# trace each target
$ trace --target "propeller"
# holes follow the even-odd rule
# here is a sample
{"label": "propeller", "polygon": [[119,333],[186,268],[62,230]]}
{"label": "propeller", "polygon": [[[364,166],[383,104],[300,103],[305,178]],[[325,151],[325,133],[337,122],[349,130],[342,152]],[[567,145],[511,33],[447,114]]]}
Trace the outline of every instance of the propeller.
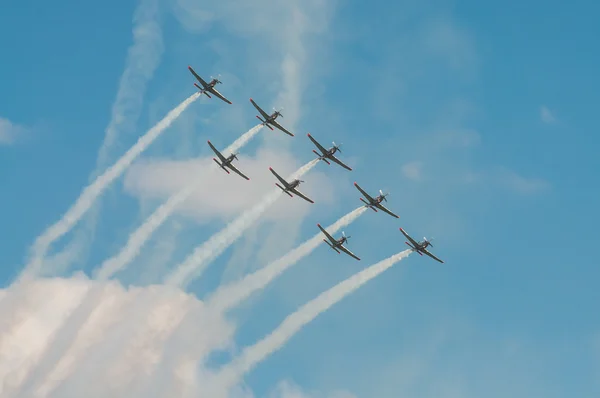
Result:
{"label": "propeller", "polygon": [[274,108],[273,109],[277,115],[283,118],[283,116],[281,112],[284,108],[283,107],[278,110]]}
{"label": "propeller", "polygon": [[342,145],[342,143],[338,144],[340,145],[335,145],[337,144],[333,141],[332,143],[334,148],[341,153],[342,152],[340,148]]}
{"label": "propeller", "polygon": [[433,247],[433,244],[431,243],[433,239],[434,238],[429,239],[429,240],[425,237],[423,238],[425,243],[426,242],[427,242],[429,246]]}
{"label": "propeller", "polygon": [[239,152],[235,153],[232,153],[234,159],[239,160],[237,156],[238,154],[239,156]]}
{"label": "propeller", "polygon": [[387,200],[386,196],[390,195],[388,194],[390,193],[385,193],[385,195],[381,189],[379,191],[381,196],[383,199],[384,200],[387,202]]}
{"label": "propeller", "polygon": [[342,237],[346,239],[347,242],[351,237],[352,236],[346,236],[345,232],[343,230],[342,233]]}
{"label": "propeller", "polygon": [[222,84],[222,83],[219,79],[221,75],[220,73],[217,77],[218,78],[216,78],[212,76],[211,77],[212,80],[216,80],[214,81],[218,84]]}

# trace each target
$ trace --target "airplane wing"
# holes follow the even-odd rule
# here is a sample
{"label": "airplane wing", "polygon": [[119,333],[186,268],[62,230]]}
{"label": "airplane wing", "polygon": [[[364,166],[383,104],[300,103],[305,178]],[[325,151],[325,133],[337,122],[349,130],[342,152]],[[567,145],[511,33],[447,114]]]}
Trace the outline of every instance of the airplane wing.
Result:
{"label": "airplane wing", "polygon": [[380,203],[375,205],[377,208],[383,211],[396,218],[399,218],[399,216],[395,214],[388,209]]}
{"label": "airplane wing", "polygon": [[265,112],[254,102],[252,98],[250,98],[250,100],[253,105],[259,112],[263,117],[263,118],[267,119],[271,116]]}
{"label": "airplane wing", "polygon": [[431,253],[425,249],[422,249],[421,252],[429,256],[435,260],[441,263],[443,263],[445,262],[441,260]]}
{"label": "airplane wing", "polygon": [[335,244],[336,242],[336,240],[319,224],[316,224],[323,233],[331,242]]}
{"label": "airplane wing", "polygon": [[322,153],[322,154],[326,154],[327,153],[327,149],[325,148],[320,144],[308,133],[309,134],[307,134],[310,139],[315,145]]}
{"label": "airplane wing", "polygon": [[348,170],[352,171],[352,168],[351,168],[342,162],[337,158],[333,155],[330,155],[329,158],[330,160],[334,161],[334,162]]}
{"label": "airplane wing", "polygon": [[293,188],[293,189],[289,190],[294,193],[298,196],[311,203],[314,203],[314,201],[309,198],[299,191],[297,189]]}
{"label": "airplane wing", "polygon": [[230,163],[225,167],[231,168],[230,169],[242,177],[247,180],[251,180],[250,179],[234,166]]}
{"label": "airplane wing", "polygon": [[201,78],[192,68],[191,66],[188,66],[188,68],[190,71],[194,76],[203,86],[205,89],[208,85],[208,83]]}
{"label": "airplane wing", "polygon": [[294,134],[293,134],[280,125],[280,124],[275,121],[269,121],[269,125],[270,124],[287,134],[291,136],[294,136]]}
{"label": "airplane wing", "polygon": [[210,88],[207,90],[225,102],[229,104],[231,104],[233,103],[226,98],[219,92],[213,87],[214,88]]}
{"label": "airplane wing", "polygon": [[360,258],[358,257],[353,253],[345,247],[343,246],[338,246],[336,247],[352,257],[360,261]]}
{"label": "airplane wing", "polygon": [[356,188],[360,191],[363,196],[365,196],[365,200],[366,199],[370,202],[374,201],[374,198],[373,198],[369,195],[355,182],[354,184]]}
{"label": "airplane wing", "polygon": [[414,247],[418,247],[418,242],[417,242],[412,238],[401,228],[399,228],[400,230],[403,234],[410,242]]}
{"label": "airplane wing", "polygon": [[215,154],[218,156],[222,163],[226,161],[226,159],[213,145],[210,141],[206,141],[208,142],[208,144]]}
{"label": "airplane wing", "polygon": [[269,168],[269,169],[277,178],[286,188],[289,188],[289,184],[270,167]]}

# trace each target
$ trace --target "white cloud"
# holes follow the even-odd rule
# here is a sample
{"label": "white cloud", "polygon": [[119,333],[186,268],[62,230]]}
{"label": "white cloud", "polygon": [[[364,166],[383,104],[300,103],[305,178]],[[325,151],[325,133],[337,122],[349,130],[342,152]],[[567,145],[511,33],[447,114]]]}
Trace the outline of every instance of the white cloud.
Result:
{"label": "white cloud", "polygon": [[412,180],[419,181],[422,179],[422,162],[417,161],[413,161],[405,164],[400,168],[405,177]]}
{"label": "white cloud", "polygon": [[289,380],[285,380],[278,383],[276,387],[269,393],[269,398],[357,398],[355,395],[347,391],[339,390],[333,391],[329,393],[317,392],[312,391],[308,392],[302,389],[301,387]]}
{"label": "white cloud", "polygon": [[549,108],[544,105],[543,104],[540,108],[540,117],[541,121],[547,124],[552,124],[556,122],[556,118]]}
{"label": "white cloud", "polygon": [[435,144],[444,149],[449,148],[463,147],[464,148],[476,146],[481,143],[481,136],[477,131],[468,129],[452,129],[448,130],[443,130],[435,134],[433,138]]}
{"label": "white cloud", "polygon": [[[225,391],[214,370],[206,363],[210,356],[223,350],[232,351],[234,344],[235,326],[195,297],[182,291],[161,286],[133,287],[125,288],[117,282],[99,283],[79,275],[73,278],[38,279],[25,286],[16,286],[0,291],[0,296],[14,303],[2,324],[0,344],[0,395],[20,397],[76,398],[83,395],[95,398],[118,396],[138,397],[159,396],[251,398],[253,393],[242,385],[236,386],[229,391]],[[303,391],[290,381],[282,381],[271,391],[272,398],[355,398],[354,394],[341,390],[334,390],[328,393]],[[99,295],[98,305],[92,310],[83,327],[66,331],[76,303],[93,288]]]}
{"label": "white cloud", "polygon": [[[230,346],[234,327],[218,314],[212,313],[196,298],[181,291],[160,286],[125,288],[114,281],[100,285],[83,277],[78,278],[37,280],[26,286],[5,291],[5,299],[17,299],[2,325],[0,345],[0,396],[29,396],[74,397],[147,396],[143,394],[133,394],[140,383],[154,383],[165,389],[177,383],[174,371],[153,374],[165,351],[171,356],[205,358],[209,353]],[[101,296],[99,303],[81,329],[71,331],[74,340],[66,341],[55,336],[57,329],[71,314],[74,305],[93,286],[100,288]],[[44,361],[44,356],[61,351],[64,355],[51,361]],[[178,331],[178,339],[165,340],[180,324],[183,329]],[[147,311],[140,311],[148,302],[153,304]],[[36,369],[34,365],[47,365],[42,369]],[[195,344],[189,344],[192,337]]]}
{"label": "white cloud", "polygon": [[13,144],[23,133],[27,131],[24,127],[13,123],[9,120],[5,118],[0,117],[0,145],[6,145]]}
{"label": "white cloud", "polygon": [[[301,165],[293,156],[286,152],[261,149],[254,157],[238,155],[239,161],[234,161],[234,165],[249,177],[249,182],[232,172],[229,175],[223,171],[209,158],[205,158],[182,161],[160,160],[149,160],[141,162],[131,168],[125,177],[125,190],[140,199],[154,198],[163,200],[188,185],[190,181],[197,179],[199,188],[181,207],[181,211],[196,218],[198,222],[205,222],[216,219],[230,219],[260,200],[269,192],[273,190],[277,181],[267,168],[272,167],[285,179]],[[312,205],[296,197],[292,198],[282,193],[282,198],[264,215],[267,220],[302,219],[310,209]],[[317,203],[330,203],[333,199],[332,188],[325,174],[317,171],[312,171],[302,178],[305,182],[298,188]]]}
{"label": "white cloud", "polygon": [[499,173],[499,182],[509,189],[517,193],[527,195],[539,193],[545,191],[550,188],[550,184],[545,180],[538,178],[531,178],[525,177],[511,170],[505,170]]}
{"label": "white cloud", "polygon": [[423,38],[423,42],[426,49],[430,52],[443,58],[452,68],[459,69],[463,69],[467,68],[470,70],[479,63],[472,37],[464,30],[450,19],[441,17],[432,20],[428,23],[424,25]]}

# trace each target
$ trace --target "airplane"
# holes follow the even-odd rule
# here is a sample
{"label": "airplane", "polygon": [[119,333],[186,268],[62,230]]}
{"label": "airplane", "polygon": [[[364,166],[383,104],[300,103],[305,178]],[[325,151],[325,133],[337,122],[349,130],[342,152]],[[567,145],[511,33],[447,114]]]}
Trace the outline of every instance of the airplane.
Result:
{"label": "airplane", "polygon": [[320,224],[316,224],[319,228],[325,235],[329,241],[322,239],[326,243],[334,250],[340,255],[340,250],[344,252],[354,258],[360,261],[360,258],[358,257],[345,247],[344,248],[343,243],[347,242],[350,236],[346,236],[344,232],[342,232],[342,236],[339,240],[332,237]]}
{"label": "airplane", "polygon": [[346,169],[351,171],[353,169],[346,165],[333,155],[337,151],[341,152],[340,145],[336,145],[333,141],[333,148],[327,149],[320,144],[308,133],[308,136],[315,145],[321,152],[322,154],[317,153],[314,149],[313,151],[318,157],[319,155],[319,160],[322,160],[330,166],[330,162],[326,159],[328,159],[338,164]]}
{"label": "airplane", "polygon": [[215,153],[219,157],[220,162],[214,158],[213,159],[224,171],[230,174],[226,167],[230,169],[245,179],[250,181],[250,179],[235,167],[232,163],[234,159],[238,159],[236,153],[233,153],[226,158],[216,149],[210,141],[207,141],[209,146]]}
{"label": "airplane", "polygon": [[264,111],[254,102],[251,97],[250,100],[254,107],[258,110],[265,120],[264,120],[258,116],[256,116],[262,123],[263,126],[266,126],[272,130],[271,125],[277,128],[290,136],[295,136],[274,120],[279,116],[283,117],[280,110],[278,111],[274,109],[274,112],[270,115]]}
{"label": "airplane", "polygon": [[193,84],[199,89],[201,94],[205,94],[207,97],[212,98],[209,92],[225,102],[229,104],[233,103],[226,98],[219,92],[215,88],[216,84],[223,84],[220,80],[211,76],[211,80],[209,84],[204,80],[193,70],[191,66],[187,67],[197,80],[201,83],[203,87],[201,87],[196,83]]}
{"label": "airplane", "polygon": [[375,199],[369,195],[355,182],[354,184],[357,189],[364,195],[368,202],[361,198],[359,199],[366,205],[364,206],[369,207],[377,213],[377,209],[381,210],[387,213],[396,218],[400,218],[399,217],[381,204],[384,199],[387,203],[386,195],[387,197],[389,193],[384,194],[380,189],[380,194]]}
{"label": "airplane", "polygon": [[280,176],[269,166],[269,169],[285,187],[284,189],[281,185],[276,183],[275,185],[280,188],[283,192],[287,194],[291,197],[293,196],[290,191],[294,193],[298,196],[311,203],[315,202],[309,198],[296,189],[297,186],[304,181],[295,178],[292,182],[288,183]]}
{"label": "airplane", "polygon": [[411,242],[404,242],[411,247],[412,251],[414,251],[421,255],[425,254],[429,256],[439,262],[444,264],[444,262],[435,256],[426,249],[429,246],[433,247],[430,241],[426,238],[421,242],[416,241],[412,238],[401,228],[399,228],[403,235]]}

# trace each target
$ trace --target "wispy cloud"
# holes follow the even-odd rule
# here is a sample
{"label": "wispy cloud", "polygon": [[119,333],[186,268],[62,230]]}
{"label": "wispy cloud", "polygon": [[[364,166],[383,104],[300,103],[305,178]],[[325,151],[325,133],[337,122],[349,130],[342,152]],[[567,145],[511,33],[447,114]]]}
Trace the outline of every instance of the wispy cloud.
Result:
{"label": "wispy cloud", "polygon": [[[159,0],[140,0],[133,17],[133,42],[128,50],[124,70],[121,76],[115,100],[112,106],[110,119],[105,131],[105,136],[97,155],[96,166],[90,176],[91,180],[100,174],[115,160],[118,153],[122,153],[129,141],[124,136],[133,133],[141,114],[147,84],[153,76],[160,62],[164,49],[162,30],[160,24],[160,13]],[[73,239],[51,261],[56,264],[61,263],[60,267],[55,266],[51,267],[58,271],[66,270],[73,261],[81,261],[84,253],[92,242],[101,210],[101,204],[104,198],[99,198],[86,215],[81,226],[75,230]]]}
{"label": "wispy cloud", "polygon": [[[249,204],[259,201],[265,193],[273,189],[276,180],[267,168],[272,167],[284,178],[301,165],[291,154],[262,148],[253,156],[238,155],[239,161],[234,161],[234,165],[252,180],[246,181],[234,173],[226,174],[209,157],[183,161],[151,160],[140,162],[132,167],[125,179],[125,190],[138,198],[149,198],[162,200],[179,191],[193,180],[197,180],[197,186],[203,188],[196,191],[180,207],[180,212],[195,217],[198,222],[203,223],[217,219],[228,220],[247,208]],[[311,205],[287,196],[275,204],[265,215],[268,219],[275,220],[304,218]],[[323,172],[313,171],[300,189],[315,201],[328,203],[333,200],[333,192]]]}
{"label": "wispy cloud", "polygon": [[540,108],[540,117],[541,121],[547,124],[552,124],[556,122],[556,117],[553,113],[547,106],[543,105]]}
{"label": "wispy cloud", "polygon": [[289,380],[283,380],[277,384],[277,386],[269,393],[269,398],[357,398],[356,395],[344,390],[337,390],[327,393],[316,391],[307,391],[301,388],[300,386]]}
{"label": "wispy cloud", "polygon": [[128,51],[125,67],[120,80],[116,97],[112,108],[110,121],[105,132],[105,137],[98,154],[96,173],[98,173],[111,162],[110,153],[116,146],[122,134],[132,132],[140,116],[147,85],[159,64],[164,48],[160,23],[159,4],[158,0],[141,0],[134,14],[133,42]]}
{"label": "wispy cloud", "polygon": [[535,194],[543,192],[550,188],[550,183],[545,180],[538,178],[533,178],[525,177],[516,172],[509,170],[504,170],[499,173],[498,179],[501,184],[516,193],[527,195]]}
{"label": "wispy cloud", "polygon": [[450,19],[448,18],[439,17],[431,20],[424,27],[422,39],[426,50],[432,54],[439,56],[453,68],[472,71],[474,66],[478,65],[478,59],[474,43],[473,37]]}
{"label": "wispy cloud", "polygon": [[409,179],[416,181],[420,181],[422,178],[422,168],[423,164],[419,161],[415,161],[404,164],[401,168],[403,175]]}
{"label": "wispy cloud", "polygon": [[28,130],[24,127],[16,124],[5,118],[0,117],[0,145],[9,145],[14,143],[21,135]]}

